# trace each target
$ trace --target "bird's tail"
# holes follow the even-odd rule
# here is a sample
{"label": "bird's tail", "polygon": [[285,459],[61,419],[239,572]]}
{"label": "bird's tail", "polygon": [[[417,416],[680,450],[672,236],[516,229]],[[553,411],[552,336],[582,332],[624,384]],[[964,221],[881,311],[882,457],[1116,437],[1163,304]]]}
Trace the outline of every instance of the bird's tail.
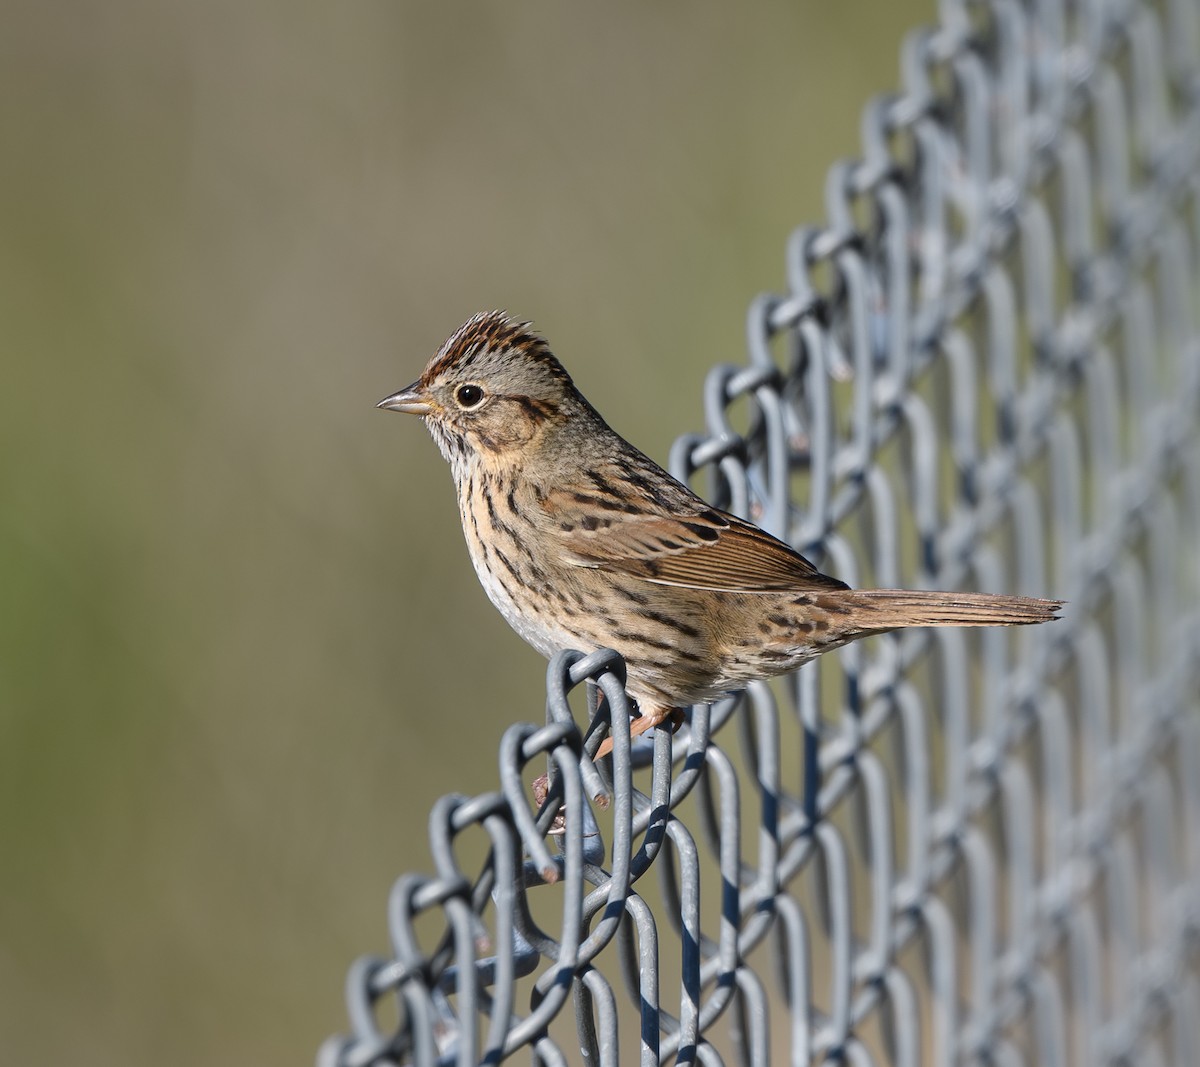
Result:
{"label": "bird's tail", "polygon": [[904,627],[939,626],[1004,626],[1037,624],[1056,619],[1063,601],[1000,594],[907,590],[879,589],[837,592],[835,602],[844,609],[848,608],[855,628],[867,631],[885,631]]}

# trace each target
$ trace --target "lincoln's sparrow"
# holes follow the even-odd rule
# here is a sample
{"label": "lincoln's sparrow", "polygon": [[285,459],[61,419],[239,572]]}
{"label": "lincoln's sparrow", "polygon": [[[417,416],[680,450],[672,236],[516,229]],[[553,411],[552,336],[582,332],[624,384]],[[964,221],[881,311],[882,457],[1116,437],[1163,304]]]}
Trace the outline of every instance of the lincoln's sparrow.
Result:
{"label": "lincoln's sparrow", "polygon": [[380,402],[380,407],[422,416],[453,472],[469,554],[488,596],[518,634],[547,657],[564,648],[617,650],[626,660],[629,692],[641,709],[632,731],[639,734],[693,703],[710,701],[759,677],[781,674],[849,641],[903,627],[1031,624],[1053,619],[1061,602],[1006,595],[902,590],[851,591],[843,582],[822,574],[789,546],[739,517],[712,507],[612,430],[582,395],[541,336],[502,313],[490,312],[470,319],[446,342],[415,383]]}

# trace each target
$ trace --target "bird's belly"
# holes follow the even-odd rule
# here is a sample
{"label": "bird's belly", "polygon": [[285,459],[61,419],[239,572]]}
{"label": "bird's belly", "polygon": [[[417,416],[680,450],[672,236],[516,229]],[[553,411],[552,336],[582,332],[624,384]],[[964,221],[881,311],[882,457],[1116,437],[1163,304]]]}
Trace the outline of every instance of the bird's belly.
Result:
{"label": "bird's belly", "polygon": [[486,559],[484,549],[469,544],[470,553],[477,576],[488,598],[512,629],[524,640],[544,656],[550,658],[564,648],[578,647],[579,642],[572,639],[574,635],[562,626],[551,610],[538,606],[546,598],[532,583],[511,574],[501,578],[495,567],[495,561]]}
{"label": "bird's belly", "polygon": [[580,642],[573,639],[575,635],[530,611],[523,603],[513,598],[495,579],[490,578],[484,582],[485,591],[493,604],[516,633],[545,657],[550,658],[564,648],[578,647]]}
{"label": "bird's belly", "polygon": [[700,614],[689,611],[688,597],[671,596],[659,587],[645,586],[648,616],[636,614],[638,609],[626,604],[622,613],[606,611],[605,597],[586,583],[591,571],[555,575],[552,583],[521,575],[521,565],[502,549],[517,575],[496,559],[496,548],[470,545],[472,561],[487,597],[520,637],[549,659],[564,648],[588,652],[605,647],[614,649],[625,659],[628,670],[628,692],[638,700],[666,706],[683,706],[701,698],[712,699],[727,687],[712,689],[715,665],[710,662]]}

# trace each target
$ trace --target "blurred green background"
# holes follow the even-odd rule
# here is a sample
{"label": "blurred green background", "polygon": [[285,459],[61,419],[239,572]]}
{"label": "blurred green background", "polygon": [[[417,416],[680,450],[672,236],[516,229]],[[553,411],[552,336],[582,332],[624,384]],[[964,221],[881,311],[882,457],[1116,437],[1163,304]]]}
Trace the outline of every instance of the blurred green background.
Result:
{"label": "blurred green background", "polygon": [[671,2],[613,5],[170,2],[48,3],[8,0],[0,26],[0,307],[5,351],[0,426],[0,1031],[10,1062],[115,1064],[308,1063],[326,1034],[344,1028],[343,973],[358,953],[386,950],[385,899],[398,873],[429,868],[424,819],[438,794],[492,788],[497,740],[508,722],[541,718],[544,662],[510,633],[479,590],[462,545],[448,472],[419,423],[373,410],[375,401],[412,379],[447,334],[473,311],[500,306],[537,321],[589,397],[617,428],[661,460],[677,433],[700,428],[701,376],[714,361],[743,361],[744,308],[756,291],[781,288],[786,232],[820,217],[827,165],[857,151],[859,110],[872,93],[896,87],[902,33],[932,16],[933,2]]}

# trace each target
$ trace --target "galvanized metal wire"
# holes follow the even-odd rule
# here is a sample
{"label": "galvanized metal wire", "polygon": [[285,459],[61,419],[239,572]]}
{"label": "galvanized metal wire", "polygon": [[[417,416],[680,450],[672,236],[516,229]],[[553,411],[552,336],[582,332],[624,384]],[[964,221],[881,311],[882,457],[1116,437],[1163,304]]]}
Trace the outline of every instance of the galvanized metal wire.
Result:
{"label": "galvanized metal wire", "polygon": [[[958,1064],[1197,1064],[1200,1059],[1200,10],[1196,0],[942,0],[938,26],[912,33],[902,48],[903,92],[872,101],[863,115],[863,158],[829,171],[827,225],[796,231],[787,242],[787,290],[750,306],[747,365],[714,367],[705,384],[706,431],[677,441],[670,466],[720,505],[748,515],[851,584],[978,588],[1066,598],[1065,619],[1030,631],[920,631],[848,647],[771,686],[692,711],[686,727],[631,746],[621,660],[609,651],[564,651],[549,665],[546,725],[514,725],[501,742],[499,787],[474,797],[443,796],[429,817],[433,873],[401,877],[388,904],[391,956],[358,960],[347,978],[349,1029],[320,1050],[321,1065],[497,1063],[524,1049],[538,1062]],[[548,765],[553,785],[544,809],[534,809],[528,782]],[[609,721],[616,744],[611,762],[589,759]],[[562,806],[562,833],[546,834]]]}

